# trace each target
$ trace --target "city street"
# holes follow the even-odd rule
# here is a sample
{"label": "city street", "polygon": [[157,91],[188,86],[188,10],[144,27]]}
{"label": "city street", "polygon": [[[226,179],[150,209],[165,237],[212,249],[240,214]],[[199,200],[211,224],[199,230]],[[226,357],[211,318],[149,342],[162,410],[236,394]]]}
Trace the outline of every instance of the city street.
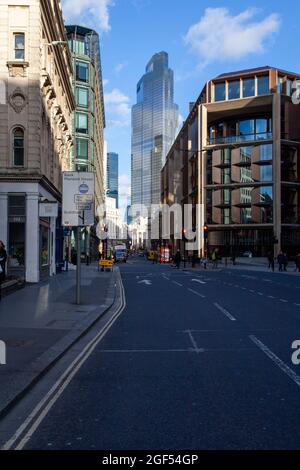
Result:
{"label": "city street", "polygon": [[[292,342],[300,338],[300,277],[291,274],[241,270],[230,268],[204,271],[178,270],[167,265],[155,265],[141,258],[131,258],[128,263],[120,266],[125,298],[120,315],[70,381],[50,402],[42,403],[33,420],[22,429],[23,422],[41,397],[33,390],[30,400],[3,421],[0,432],[2,446],[20,426],[22,432],[5,448],[46,449],[109,449],[113,450],[150,449],[300,449],[299,428],[300,367],[292,363]],[[50,390],[49,377],[48,383],[44,390]],[[92,333],[97,335],[97,324]]]}

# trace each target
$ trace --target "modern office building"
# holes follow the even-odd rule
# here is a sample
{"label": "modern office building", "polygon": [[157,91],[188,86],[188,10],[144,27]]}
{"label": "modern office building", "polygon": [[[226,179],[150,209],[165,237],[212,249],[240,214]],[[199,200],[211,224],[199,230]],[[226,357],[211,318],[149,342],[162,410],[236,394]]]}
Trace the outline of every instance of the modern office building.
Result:
{"label": "modern office building", "polygon": [[[166,164],[162,172],[162,202],[172,205],[175,201],[183,205],[189,203],[193,205],[193,227],[198,233],[198,255],[216,248],[223,254],[233,254],[240,255],[249,250],[256,256],[265,256],[272,251],[276,254],[282,249],[291,256],[300,250],[300,107],[295,100],[299,91],[296,81],[300,78],[297,74],[269,67],[253,69],[225,74],[207,82],[184,124],[168,155]],[[185,239],[176,242],[171,238],[171,242],[183,249],[186,243]],[[206,223],[208,227],[208,240],[203,236],[203,227]]]}
{"label": "modern office building", "polygon": [[[73,116],[73,134],[74,144],[72,154],[72,169],[76,171],[89,171],[95,173],[95,216],[97,212],[97,208],[105,203],[105,183],[104,138],[105,119],[101,63],[99,35],[94,30],[78,25],[68,25],[66,28],[69,46],[72,54],[73,66],[73,87],[76,103],[76,109]],[[82,230],[81,239],[81,251],[89,257],[96,257],[98,248],[98,241],[94,227]],[[72,233],[72,246],[75,242],[75,233]]]}
{"label": "modern office building", "polygon": [[63,257],[63,234],[61,224],[61,205],[62,171],[71,169],[70,157],[72,142],[72,115],[75,105],[71,83],[72,71],[72,63],[63,21],[60,1],[54,0],[50,2],[42,0],[8,1],[0,0],[1,34],[0,79],[0,239],[4,241],[8,252],[8,274],[23,276],[27,282],[38,282],[41,277],[56,274],[56,265]]}
{"label": "modern office building", "polygon": [[165,161],[166,156],[175,138],[178,125],[178,108],[174,101],[174,84],[173,73],[168,64],[168,55],[165,51],[153,55],[146,67],[146,72],[137,84],[137,103],[132,108],[132,204],[142,204],[148,207],[152,204],[160,204],[160,173]]}
{"label": "modern office building", "polygon": [[107,180],[107,193],[110,198],[114,198],[116,202],[116,208],[119,208],[119,185],[118,181],[119,175],[119,157],[117,153],[111,152],[107,152],[107,170],[106,174]]}
{"label": "modern office building", "polygon": [[73,86],[76,103],[76,109],[73,119],[73,129],[74,145],[72,155],[72,169],[78,171],[95,171],[95,184],[96,206],[104,203],[104,173],[105,175],[103,156],[105,119],[100,51],[100,45],[99,36],[94,30],[76,25],[66,26],[69,46],[72,54],[73,64]]}

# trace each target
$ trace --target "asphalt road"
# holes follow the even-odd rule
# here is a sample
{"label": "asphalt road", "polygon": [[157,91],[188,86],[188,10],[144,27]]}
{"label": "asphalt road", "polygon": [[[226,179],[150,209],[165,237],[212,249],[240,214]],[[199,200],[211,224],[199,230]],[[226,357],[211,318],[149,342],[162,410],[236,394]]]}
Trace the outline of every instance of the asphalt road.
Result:
{"label": "asphalt road", "polygon": [[228,270],[191,273],[137,259],[121,267],[126,299],[125,310],[69,384],[32,435],[24,449],[108,449],[112,450],[151,449],[300,449],[300,366],[292,363],[292,342],[300,337],[300,277],[283,274]]}

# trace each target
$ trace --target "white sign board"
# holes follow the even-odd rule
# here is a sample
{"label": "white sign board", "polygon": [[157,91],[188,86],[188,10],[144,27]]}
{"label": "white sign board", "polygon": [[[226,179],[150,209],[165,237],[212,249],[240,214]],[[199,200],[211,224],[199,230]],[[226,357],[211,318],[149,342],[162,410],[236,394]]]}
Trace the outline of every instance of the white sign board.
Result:
{"label": "white sign board", "polygon": [[56,202],[44,202],[39,204],[39,216],[42,217],[57,217],[58,215],[58,203]]}
{"label": "white sign board", "polygon": [[67,227],[86,226],[93,226],[95,221],[94,200],[94,192],[95,188],[94,177],[94,172],[63,172],[63,198],[62,221],[62,225]]}

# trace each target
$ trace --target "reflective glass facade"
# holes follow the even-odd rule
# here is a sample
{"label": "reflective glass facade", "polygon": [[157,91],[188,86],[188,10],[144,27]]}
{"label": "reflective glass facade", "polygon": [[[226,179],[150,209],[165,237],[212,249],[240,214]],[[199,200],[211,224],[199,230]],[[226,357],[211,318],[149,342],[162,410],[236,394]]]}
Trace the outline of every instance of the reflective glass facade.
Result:
{"label": "reflective glass facade", "polygon": [[[76,109],[73,128],[74,134],[73,160],[72,165],[73,169],[77,171],[91,171],[95,169],[94,160],[95,136],[95,95],[103,97],[101,68],[99,38],[98,34],[93,30],[79,26],[66,26],[68,41],[73,58],[73,71],[74,69],[73,83],[74,93],[76,101]],[[95,73],[98,74],[98,85],[95,84]],[[94,88],[98,86],[97,90]]]}
{"label": "reflective glass facade", "polygon": [[116,201],[116,208],[120,207],[119,206],[119,202],[118,179],[118,161],[119,157],[117,153],[109,152],[107,155],[107,186],[108,196],[115,199]]}
{"label": "reflective glass facade", "polygon": [[168,65],[168,53],[160,52],[152,57],[146,68],[146,72],[138,83],[137,88],[137,104],[132,107],[132,204],[142,204],[149,206],[153,203],[159,204],[161,195],[160,180],[160,172],[164,164],[166,156],[175,138],[178,125],[178,107],[174,102],[174,85],[173,72]]}

